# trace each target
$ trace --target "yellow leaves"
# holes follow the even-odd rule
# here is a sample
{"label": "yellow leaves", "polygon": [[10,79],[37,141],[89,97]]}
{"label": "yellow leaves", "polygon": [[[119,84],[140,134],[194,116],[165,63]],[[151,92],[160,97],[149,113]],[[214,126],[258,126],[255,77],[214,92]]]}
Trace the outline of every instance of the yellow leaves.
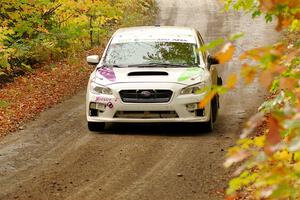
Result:
{"label": "yellow leaves", "polygon": [[260,148],[264,146],[266,139],[265,135],[261,135],[263,136],[259,136],[254,138],[254,142],[255,146],[260,147]]}
{"label": "yellow leaves", "polygon": [[236,74],[233,74],[229,75],[229,76],[226,83],[226,87],[229,89],[233,89],[235,86],[238,80],[238,78]]}
{"label": "yellow leaves", "polygon": [[295,163],[293,167],[295,171],[300,171],[300,164],[299,160],[300,156],[299,153],[296,153],[295,158],[298,162],[296,164]]}
{"label": "yellow leaves", "polygon": [[292,157],[292,153],[290,153],[290,152],[286,150],[281,150],[283,151],[276,152],[273,156],[273,158],[277,161],[291,161]]}
{"label": "yellow leaves", "polygon": [[218,60],[220,64],[223,64],[231,60],[235,51],[235,47],[232,43],[228,43],[226,44],[225,44],[223,48],[222,47],[221,51],[217,52],[215,55],[215,56]]}

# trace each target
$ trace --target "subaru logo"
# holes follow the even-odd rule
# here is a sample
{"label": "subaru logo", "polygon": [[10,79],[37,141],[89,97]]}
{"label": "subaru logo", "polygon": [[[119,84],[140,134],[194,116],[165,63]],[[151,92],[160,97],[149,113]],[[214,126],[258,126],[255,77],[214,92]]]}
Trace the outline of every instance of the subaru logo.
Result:
{"label": "subaru logo", "polygon": [[151,92],[149,91],[142,91],[141,94],[143,97],[150,97],[151,96]]}

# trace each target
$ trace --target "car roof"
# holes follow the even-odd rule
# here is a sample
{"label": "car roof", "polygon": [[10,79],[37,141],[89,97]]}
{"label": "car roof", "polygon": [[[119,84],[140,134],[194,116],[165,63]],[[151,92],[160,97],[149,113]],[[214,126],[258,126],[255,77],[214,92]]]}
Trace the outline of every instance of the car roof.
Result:
{"label": "car roof", "polygon": [[122,28],[116,31],[116,32],[113,37],[112,42],[113,43],[121,43],[140,40],[141,41],[165,41],[163,42],[170,41],[184,42],[193,43],[197,43],[196,40],[196,31],[195,29],[190,27],[168,26],[139,26],[141,27],[136,27]]}

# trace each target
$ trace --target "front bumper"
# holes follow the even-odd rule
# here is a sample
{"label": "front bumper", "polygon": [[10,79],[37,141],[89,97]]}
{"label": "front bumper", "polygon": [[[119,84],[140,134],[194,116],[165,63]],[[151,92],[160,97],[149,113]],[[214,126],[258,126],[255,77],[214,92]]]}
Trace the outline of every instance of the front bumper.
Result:
{"label": "front bumper", "polygon": [[[91,93],[88,89],[87,93],[86,108],[87,121],[92,122],[117,122],[136,123],[169,122],[205,122],[209,121],[211,112],[210,111],[210,103],[203,109],[197,107],[198,103],[205,97],[205,93],[199,94],[179,95],[180,92],[184,85],[171,83],[156,83],[150,84],[152,88],[149,88],[149,84],[143,83],[134,84],[124,83],[123,84],[113,85],[114,88],[110,87],[113,91],[113,95],[99,95]],[[171,100],[167,103],[125,103],[120,99],[119,91],[126,89],[168,89],[174,91]]]}

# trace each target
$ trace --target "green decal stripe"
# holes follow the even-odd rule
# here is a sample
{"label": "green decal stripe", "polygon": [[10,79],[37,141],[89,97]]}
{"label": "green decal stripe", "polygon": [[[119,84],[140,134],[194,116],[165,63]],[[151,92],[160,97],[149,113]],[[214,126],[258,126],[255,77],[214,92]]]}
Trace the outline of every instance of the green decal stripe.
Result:
{"label": "green decal stripe", "polygon": [[181,81],[185,81],[191,78],[192,77],[200,74],[201,68],[188,68],[183,74],[182,73],[178,79],[178,81],[183,82]]}

